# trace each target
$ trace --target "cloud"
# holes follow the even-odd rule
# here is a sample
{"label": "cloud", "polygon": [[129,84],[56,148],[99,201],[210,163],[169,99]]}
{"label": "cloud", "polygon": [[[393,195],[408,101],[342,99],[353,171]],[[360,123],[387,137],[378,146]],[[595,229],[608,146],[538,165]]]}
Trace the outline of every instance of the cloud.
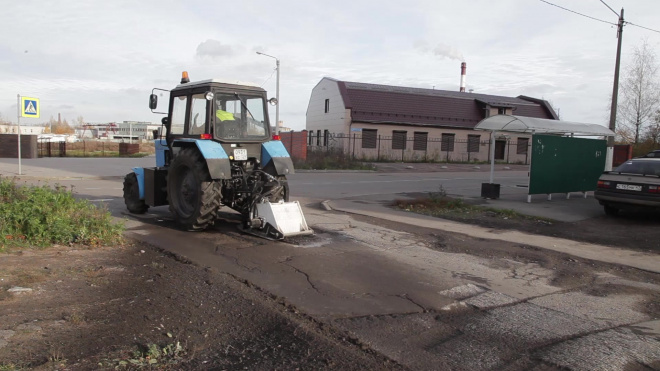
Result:
{"label": "cloud", "polygon": [[223,57],[230,56],[235,54],[235,50],[232,46],[223,44],[217,40],[210,39],[206,41],[201,43],[197,46],[196,53],[197,57]]}

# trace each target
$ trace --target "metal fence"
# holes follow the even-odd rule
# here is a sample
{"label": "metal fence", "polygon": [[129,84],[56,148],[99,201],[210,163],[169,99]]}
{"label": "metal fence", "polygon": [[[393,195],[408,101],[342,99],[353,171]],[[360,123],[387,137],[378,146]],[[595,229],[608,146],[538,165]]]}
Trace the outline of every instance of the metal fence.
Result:
{"label": "metal fence", "polygon": [[39,140],[37,144],[37,149],[38,157],[66,157],[66,142],[54,142]]}
{"label": "metal fence", "polygon": [[[491,146],[489,134],[480,134],[468,135],[466,139],[457,139],[455,135],[447,134],[440,138],[430,138],[424,133],[417,133],[412,137],[395,135],[391,136],[354,134],[331,134],[323,136],[310,136],[307,143],[308,151],[341,151],[355,159],[365,161],[438,162],[490,162]],[[529,164],[531,151],[531,138],[513,138],[505,136],[495,138],[495,161],[514,164]]]}

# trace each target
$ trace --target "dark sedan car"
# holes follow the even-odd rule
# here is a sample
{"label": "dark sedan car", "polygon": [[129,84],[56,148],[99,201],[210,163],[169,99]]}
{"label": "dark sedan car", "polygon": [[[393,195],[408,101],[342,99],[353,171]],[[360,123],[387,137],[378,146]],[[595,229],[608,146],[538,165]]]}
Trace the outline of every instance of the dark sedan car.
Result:
{"label": "dark sedan car", "polygon": [[611,215],[615,215],[622,209],[651,209],[660,210],[660,158],[635,158],[625,162],[614,170],[609,172],[604,172],[599,178],[596,191],[594,193],[595,197],[604,208],[606,214]]}

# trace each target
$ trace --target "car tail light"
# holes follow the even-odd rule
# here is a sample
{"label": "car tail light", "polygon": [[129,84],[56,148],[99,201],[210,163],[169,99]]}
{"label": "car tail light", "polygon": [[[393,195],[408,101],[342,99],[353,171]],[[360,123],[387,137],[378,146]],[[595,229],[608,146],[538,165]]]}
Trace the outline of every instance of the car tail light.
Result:
{"label": "car tail light", "polygon": [[648,187],[648,192],[651,193],[660,193],[660,190],[658,186],[654,186],[652,185]]}
{"label": "car tail light", "polygon": [[611,186],[609,181],[598,180],[597,187],[600,188],[610,188]]}
{"label": "car tail light", "polygon": [[281,136],[276,134],[272,136],[272,139],[275,140],[279,141],[281,140]]}
{"label": "car tail light", "polygon": [[212,135],[210,134],[205,133],[200,135],[200,139],[212,139]]}

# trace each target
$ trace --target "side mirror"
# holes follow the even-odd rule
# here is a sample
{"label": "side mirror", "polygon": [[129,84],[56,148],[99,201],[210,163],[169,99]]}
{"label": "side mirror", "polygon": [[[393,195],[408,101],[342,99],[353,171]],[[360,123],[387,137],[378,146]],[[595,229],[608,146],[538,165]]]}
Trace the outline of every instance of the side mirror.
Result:
{"label": "side mirror", "polygon": [[274,106],[278,104],[278,102],[277,98],[273,97],[274,98],[270,98],[268,101],[270,105]]}
{"label": "side mirror", "polygon": [[149,108],[152,110],[156,109],[158,101],[158,98],[156,94],[151,94],[149,98]]}
{"label": "side mirror", "polygon": [[162,125],[163,125],[167,128],[169,128],[169,121],[168,117],[163,117],[161,121]]}

